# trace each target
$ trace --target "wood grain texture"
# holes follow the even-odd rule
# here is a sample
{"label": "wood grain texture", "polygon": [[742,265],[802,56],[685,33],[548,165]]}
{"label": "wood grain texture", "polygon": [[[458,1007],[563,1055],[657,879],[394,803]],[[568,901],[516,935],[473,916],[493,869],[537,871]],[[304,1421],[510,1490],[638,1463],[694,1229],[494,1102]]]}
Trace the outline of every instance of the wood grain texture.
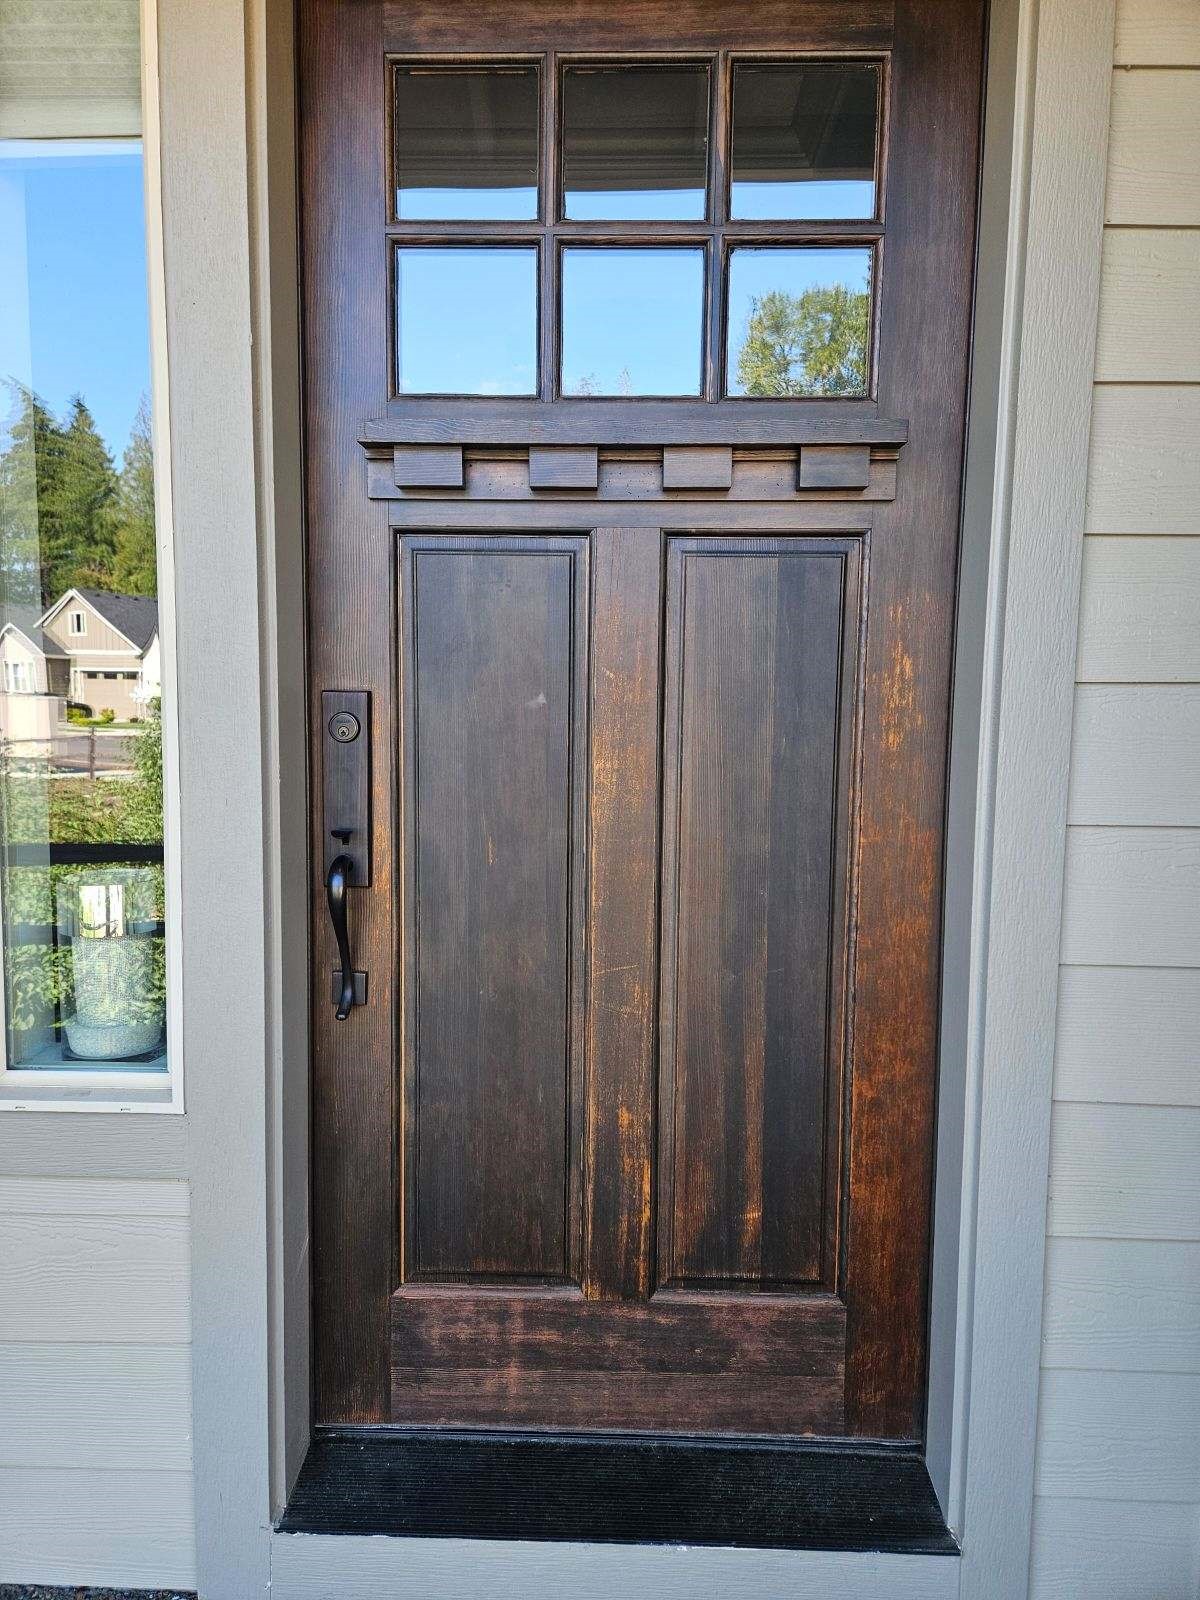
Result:
{"label": "wood grain texture", "polygon": [[183,1472],[69,1470],[20,1467],[0,1469],[0,1500],[6,1511],[0,1522],[0,1582],[80,1586],[106,1586],[157,1589],[165,1585],[193,1591],[196,1585],[194,1514],[191,1474]]}
{"label": "wood grain texture", "polygon": [[[699,50],[725,44],[731,34],[726,0],[638,0],[617,13],[603,0],[573,0],[568,16],[544,0],[516,8],[501,0],[478,0],[468,8],[447,7],[433,0],[410,4],[405,0],[387,0],[383,8],[385,48],[397,51],[477,51],[482,39],[503,40],[509,52],[562,47],[564,23],[569,20],[569,40],[572,50],[627,50],[632,36],[646,49],[665,46],[674,50],[685,40],[687,48]],[[852,6],[832,0],[763,0],[749,16],[738,19],[737,38],[748,49],[794,48],[797,37],[809,48],[885,49],[892,39],[893,0],[867,0]]]}
{"label": "wood grain texture", "polygon": [[1103,248],[1100,314],[1097,335],[1096,378],[1105,382],[1194,383],[1200,380],[1200,322],[1194,312],[1200,297],[1200,233],[1186,229],[1106,229]]}
{"label": "wood grain texture", "polygon": [[1042,1496],[1097,1497],[1123,1502],[1194,1501],[1200,1470],[1200,1377],[1173,1373],[1152,1374],[1064,1371],[1042,1373],[1036,1493]]}
{"label": "wood grain texture", "polygon": [[591,783],[589,845],[587,1058],[590,1064],[585,1107],[584,1166],[589,1176],[583,1202],[583,1283],[588,1297],[648,1295],[652,1286],[653,1194],[652,1169],[655,1107],[655,1062],[658,980],[658,883],[662,552],[660,539],[643,539],[627,530],[599,528],[592,535]]}
{"label": "wood grain texture", "polygon": [[[302,0],[297,14],[305,407],[309,704],[316,707],[321,689],[355,687],[372,693],[376,886],[355,906],[355,960],[369,975],[371,1003],[337,1024],[325,992],[335,950],[319,881],[312,882],[312,1163],[314,1419],[382,1420],[388,1415],[388,1299],[398,1280],[398,1207],[395,1189],[396,1073],[394,1056],[397,942],[393,843],[383,822],[392,812],[396,787],[394,625],[394,547],[385,510],[363,495],[358,425],[377,411],[388,390],[388,285],[381,255],[363,244],[376,235],[385,190],[383,45],[378,6],[354,7],[352,27],[338,0]],[[309,770],[319,771],[321,729],[313,712]],[[314,836],[311,853],[319,860],[325,841]]]}
{"label": "wood grain texture", "polygon": [[393,1300],[393,1415],[395,1420],[424,1424],[642,1430],[692,1433],[839,1434],[842,1430],[845,1309],[835,1297],[679,1295],[640,1301],[590,1301],[571,1293],[477,1291],[426,1288],[400,1290]]}
{"label": "wood grain texture", "polygon": [[1148,539],[1093,538],[1086,541],[1080,611],[1077,675],[1080,682],[1197,682],[1200,675],[1200,538]]}
{"label": "wood grain texture", "polygon": [[1200,454],[1194,447],[1200,432],[1200,386],[1156,385],[1102,385],[1094,393],[1085,531],[1098,534],[1170,535],[1200,533]]}
{"label": "wood grain texture", "polygon": [[1055,1097],[1062,1100],[1172,1105],[1200,1105],[1200,968],[1068,967],[1061,969],[1056,1047]]}
{"label": "wood grain texture", "polygon": [[878,1436],[917,1435],[923,1427],[932,1159],[940,974],[945,761],[969,341],[983,29],[982,9],[969,4],[948,9],[929,0],[897,5],[890,105],[887,264],[879,327],[878,402],[882,412],[906,416],[911,424],[894,505],[880,507],[873,529],[864,690],[854,984],[855,1014],[850,1106],[847,1398],[847,1432]]}
{"label": "wood grain texture", "polygon": [[405,1276],[483,1275],[565,1277],[571,1269],[571,1218],[578,1200],[572,1160],[573,1086],[572,967],[580,942],[577,895],[583,880],[582,791],[584,784],[587,552],[580,542],[404,541],[402,592],[408,883],[412,974],[406,1022],[406,1160],[411,1172]]}
{"label": "wood grain texture", "polygon": [[663,450],[662,475],[662,487],[667,490],[702,489],[729,489],[732,484],[733,471],[732,448],[725,446],[702,447],[698,446],[665,446]]}
{"label": "wood grain texture", "polygon": [[1105,221],[1122,225],[1193,226],[1200,224],[1200,96],[1195,69],[1132,70],[1115,72],[1113,80]]}
{"label": "wood grain texture", "polygon": [[397,445],[393,454],[393,482],[399,488],[427,488],[436,487],[458,489],[465,483],[462,446],[448,445],[415,446]]}
{"label": "wood grain texture", "polygon": [[598,451],[593,447],[546,446],[532,446],[529,451],[528,464],[528,482],[531,489],[552,489],[557,488],[596,489],[598,477]]}
{"label": "wood grain texture", "polygon": [[843,662],[846,636],[856,636],[857,579],[849,551],[825,553],[810,545],[741,541],[673,540],[669,547],[664,746],[664,982],[661,1027],[659,1281],[771,1284],[833,1282],[840,1172],[841,996],[845,881],[836,871],[848,825],[846,778],[856,661]]}
{"label": "wood grain texture", "polygon": [[1182,1503],[1134,1502],[1073,1497],[1035,1500],[1029,1600],[1079,1600],[1081,1575],[1086,1575],[1088,1600],[1190,1600],[1193,1592],[1196,1507]]}
{"label": "wood grain texture", "polygon": [[1087,965],[1200,966],[1200,921],[1196,913],[1200,888],[1200,833],[1193,829],[1143,828],[1071,828],[1068,835],[1063,906],[1062,958],[1065,963]]}
{"label": "wood grain texture", "polygon": [[98,1342],[0,1343],[0,1466],[109,1471],[191,1471],[191,1356],[187,1345],[111,1344]]}
{"label": "wood grain texture", "polygon": [[[651,580],[664,532],[802,543],[825,535],[846,561],[870,535],[871,591],[861,606],[817,596],[780,662],[811,653],[826,678],[837,665],[837,762],[802,697],[775,693],[776,759],[791,784],[758,771],[768,851],[785,850],[796,909],[775,896],[766,922],[785,942],[803,918],[825,931],[783,962],[801,975],[809,1012],[761,959],[748,977],[720,971],[750,1048],[764,1064],[747,1098],[750,1133],[736,1128],[738,1051],[728,1040],[724,1124],[702,1130],[731,1191],[713,1204],[698,1172],[696,1216],[739,1215],[750,1244],[739,1254],[714,1238],[693,1252],[705,1282],[752,1264],[751,1282],[836,1282],[842,1206],[848,1207],[846,1420],[855,1433],[911,1440],[921,1431],[937,1029],[941,839],[973,246],[982,8],[976,1],[904,0],[895,11],[886,279],[881,297],[879,398],[863,403],[436,402],[388,399],[386,281],[370,238],[382,225],[380,50],[486,48],[560,36],[561,19],[542,7],[475,10],[306,1],[301,30],[309,503],[314,689],[351,682],[372,692],[377,710],[375,817],[401,810],[404,850],[417,838],[405,697],[414,659],[402,637],[397,680],[375,602],[392,584],[390,526],[410,545],[487,535],[529,546],[573,533],[621,552],[613,587],[594,572],[592,622],[610,655],[614,682],[593,670],[592,706],[615,730],[591,745],[593,794],[630,773],[629,847],[599,828],[590,860],[597,937],[606,904],[627,908],[592,973],[622,1021],[582,1009],[583,975],[572,972],[568,1032],[589,1026],[602,1072],[583,1089],[573,1055],[568,1113],[539,1078],[541,1121],[528,1106],[529,1171],[509,1173],[485,1150],[480,1187],[511,1184],[518,1204],[495,1206],[505,1249],[473,1261],[551,1277],[538,1227],[576,1277],[571,1251],[580,1237],[591,1306],[650,1283],[646,1150],[658,1112],[644,1082],[653,1033],[649,932],[653,930],[650,705],[658,690],[644,673],[623,685],[621,663],[657,658],[657,593]],[[481,1145],[454,1135],[423,1170],[420,1144],[402,1137],[397,1173],[388,1134],[409,1126],[427,1081],[416,1073],[414,885],[390,849],[367,900],[358,932],[373,1002],[338,1031],[321,1004],[314,1009],[314,1281],[318,1419],[374,1422],[390,1415],[378,1322],[395,1281],[421,1272],[411,1233],[415,1192],[427,1180],[459,1195]],[[867,488],[769,489],[779,463],[732,464],[738,511],[696,489],[694,501],[620,495],[642,463],[600,463],[601,511],[573,491],[536,490],[503,450],[550,446],[804,446],[905,446],[904,472],[881,460]],[[817,1],[723,10],[716,0],[638,6],[617,18],[597,0],[582,0],[570,14],[572,48],[655,47],[656,28],[696,49],[717,21],[741,47],[821,49],[820,39],[893,38],[892,10]],[[365,496],[347,436],[369,442],[373,494],[392,445],[473,445],[466,490]],[[843,953],[850,943],[844,908],[851,858],[860,865],[853,1107],[841,1105]],[[572,1177],[557,1213],[522,1211],[531,1191],[547,1195],[549,1140]],[[862,744],[861,838],[851,841],[848,803],[815,796],[850,781]],[[473,1095],[443,1095],[443,1109],[480,1127],[485,1074],[475,1072]],[[435,822],[454,819],[457,750],[443,762]],[[698,747],[735,754],[737,731],[696,726]],[[594,1112],[585,1161],[576,1168],[576,1103]],[[863,694],[854,741],[840,722],[856,674]],[[399,1015],[404,1056],[397,1097],[387,1025]],[[797,842],[787,831],[798,794],[813,811]],[[462,961],[459,985],[428,984],[472,1006]],[[483,883],[477,852],[451,852]],[[598,777],[619,740],[620,776]],[[489,962],[476,961],[475,987],[488,995]],[[794,623],[790,604],[781,604],[774,638]],[[498,630],[478,661],[504,654]],[[507,1095],[507,1066],[488,1091]],[[753,628],[755,671],[766,658]]]}
{"label": "wood grain texture", "polygon": [[1117,7],[1114,58],[1118,66],[1200,66],[1200,12],[1192,0],[1119,0]]}
{"label": "wood grain texture", "polygon": [[1069,821],[1074,824],[1139,826],[1200,826],[1200,684],[1087,684],[1077,689],[1072,743]]}
{"label": "wood grain texture", "polygon": [[391,401],[384,416],[365,416],[357,431],[364,444],[565,445],[625,446],[678,444],[747,446],[792,445],[807,443],[861,443],[902,446],[908,436],[908,421],[881,415],[871,403],[828,400],[814,406],[790,401],[656,402],[648,409],[644,400],[560,400],[550,407],[539,401],[512,401],[501,410],[482,411],[476,402],[457,400],[418,402],[410,399]]}
{"label": "wood grain texture", "polygon": [[7,1175],[0,1178],[0,1214],[39,1216],[74,1216],[93,1219],[103,1217],[138,1219],[153,1217],[187,1218],[189,1211],[189,1188],[184,1181],[95,1178],[21,1177]]}
{"label": "wood grain texture", "polygon": [[801,489],[848,488],[863,488],[870,482],[871,458],[870,447],[865,445],[830,445],[826,446],[801,446],[796,486]]}
{"label": "wood grain texture", "polygon": [[1200,1373],[1200,1243],[1187,1241],[1054,1238],[1048,1241],[1042,1367],[1138,1372],[1169,1372]]}
{"label": "wood grain texture", "polygon": [[1051,1176],[1047,1232],[1052,1236],[1200,1241],[1200,1108],[1056,1104],[1052,1124]]}
{"label": "wood grain texture", "polygon": [[188,1229],[185,1218],[0,1214],[0,1339],[14,1341],[100,1340],[115,1343],[186,1344],[190,1336],[190,1269]]}

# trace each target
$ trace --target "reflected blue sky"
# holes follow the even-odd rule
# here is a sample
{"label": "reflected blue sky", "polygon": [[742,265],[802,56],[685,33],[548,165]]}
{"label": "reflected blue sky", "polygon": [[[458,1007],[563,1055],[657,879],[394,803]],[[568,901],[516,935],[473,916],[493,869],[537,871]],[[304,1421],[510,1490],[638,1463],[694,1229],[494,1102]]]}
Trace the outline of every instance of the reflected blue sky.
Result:
{"label": "reflected blue sky", "polygon": [[814,178],[796,181],[752,181],[734,180],[731,187],[731,217],[741,220],[840,220],[873,218],[875,210],[875,185],[873,180],[825,180]]}
{"label": "reflected blue sky", "polygon": [[532,248],[456,248],[405,248],[397,251],[397,375],[399,392],[406,394],[533,395],[537,388],[537,251]]}
{"label": "reflected blue sky", "polygon": [[[55,141],[0,141],[0,376],[31,386],[58,416],[65,412],[74,393],[82,393],[110,450],[119,460],[149,379],[145,222],[140,141],[59,140]],[[12,411],[8,394],[0,395],[0,417]]]}
{"label": "reflected blue sky", "polygon": [[562,257],[562,384],[563,394],[630,395],[696,395],[700,394],[704,288],[704,253],[702,249],[683,247],[671,249],[564,249]]}

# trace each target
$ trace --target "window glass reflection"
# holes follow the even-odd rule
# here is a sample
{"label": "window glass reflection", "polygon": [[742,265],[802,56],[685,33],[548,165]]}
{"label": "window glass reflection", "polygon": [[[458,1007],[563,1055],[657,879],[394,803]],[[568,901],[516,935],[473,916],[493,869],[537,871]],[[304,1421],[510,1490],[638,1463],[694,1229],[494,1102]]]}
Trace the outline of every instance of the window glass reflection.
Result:
{"label": "window glass reflection", "polygon": [[566,396],[699,396],[703,342],[704,254],[702,248],[570,248],[562,253],[562,328],[561,385]]}
{"label": "window glass reflection", "polygon": [[731,215],[738,219],[867,219],[875,215],[875,166],[880,70],[875,64],[798,63],[736,66],[734,74]]}
{"label": "window glass reflection", "polygon": [[872,252],[866,248],[762,248],[739,248],[730,252],[728,286],[727,393],[733,396],[768,397],[864,396],[867,392],[871,296]]}
{"label": "window glass reflection", "polygon": [[142,150],[139,138],[64,138],[49,109],[37,106],[48,135],[0,142],[0,682],[0,847],[4,973],[2,1004],[8,1067],[165,1071],[166,970],[162,806],[161,676],[151,424]]}
{"label": "window glass reflection", "polygon": [[396,212],[400,219],[528,220],[538,214],[538,70],[534,67],[441,68],[436,67],[396,67],[394,117]]}
{"label": "window glass reflection", "polygon": [[537,250],[532,247],[407,247],[396,250],[397,390],[403,394],[530,396],[537,391]]}
{"label": "window glass reflection", "polygon": [[565,217],[572,220],[697,220],[705,217],[708,153],[709,75],[706,66],[665,66],[570,67],[564,71],[562,89],[562,163]]}

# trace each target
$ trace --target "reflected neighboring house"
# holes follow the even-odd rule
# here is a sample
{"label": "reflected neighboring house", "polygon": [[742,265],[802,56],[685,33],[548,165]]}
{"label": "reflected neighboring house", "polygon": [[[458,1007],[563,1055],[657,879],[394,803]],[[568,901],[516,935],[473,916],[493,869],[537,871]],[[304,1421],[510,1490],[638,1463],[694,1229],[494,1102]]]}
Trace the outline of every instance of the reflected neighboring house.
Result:
{"label": "reflected neighboring house", "polygon": [[45,739],[65,716],[66,701],[84,705],[95,715],[110,708],[119,722],[143,716],[148,702],[162,693],[157,601],[154,597],[117,594],[91,588],[71,588],[35,622],[9,621],[0,632],[0,671],[4,691],[0,695],[0,733],[8,739]]}
{"label": "reflected neighboring house", "polygon": [[158,609],[156,597],[117,594],[91,588],[71,588],[40,618],[42,631],[70,658],[69,699],[86,706],[95,714],[111,708],[119,721],[142,716],[147,701],[161,691],[158,637]]}
{"label": "reflected neighboring house", "polygon": [[43,630],[38,619],[20,621],[10,620],[0,630],[0,738],[22,742],[50,740],[63,718],[70,689],[71,666],[68,654],[54,638]]}

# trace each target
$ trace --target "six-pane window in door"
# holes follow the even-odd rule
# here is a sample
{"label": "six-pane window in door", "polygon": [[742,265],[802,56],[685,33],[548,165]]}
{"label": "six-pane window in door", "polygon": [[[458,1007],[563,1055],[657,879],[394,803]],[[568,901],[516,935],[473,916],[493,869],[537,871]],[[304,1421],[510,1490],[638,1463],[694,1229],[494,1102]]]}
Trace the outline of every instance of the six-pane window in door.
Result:
{"label": "six-pane window in door", "polygon": [[445,60],[392,62],[393,393],[398,396],[695,398],[866,398],[872,393],[872,329],[883,221],[880,133],[887,64],[883,59],[771,59],[561,60],[552,52],[543,58],[485,63]]}

